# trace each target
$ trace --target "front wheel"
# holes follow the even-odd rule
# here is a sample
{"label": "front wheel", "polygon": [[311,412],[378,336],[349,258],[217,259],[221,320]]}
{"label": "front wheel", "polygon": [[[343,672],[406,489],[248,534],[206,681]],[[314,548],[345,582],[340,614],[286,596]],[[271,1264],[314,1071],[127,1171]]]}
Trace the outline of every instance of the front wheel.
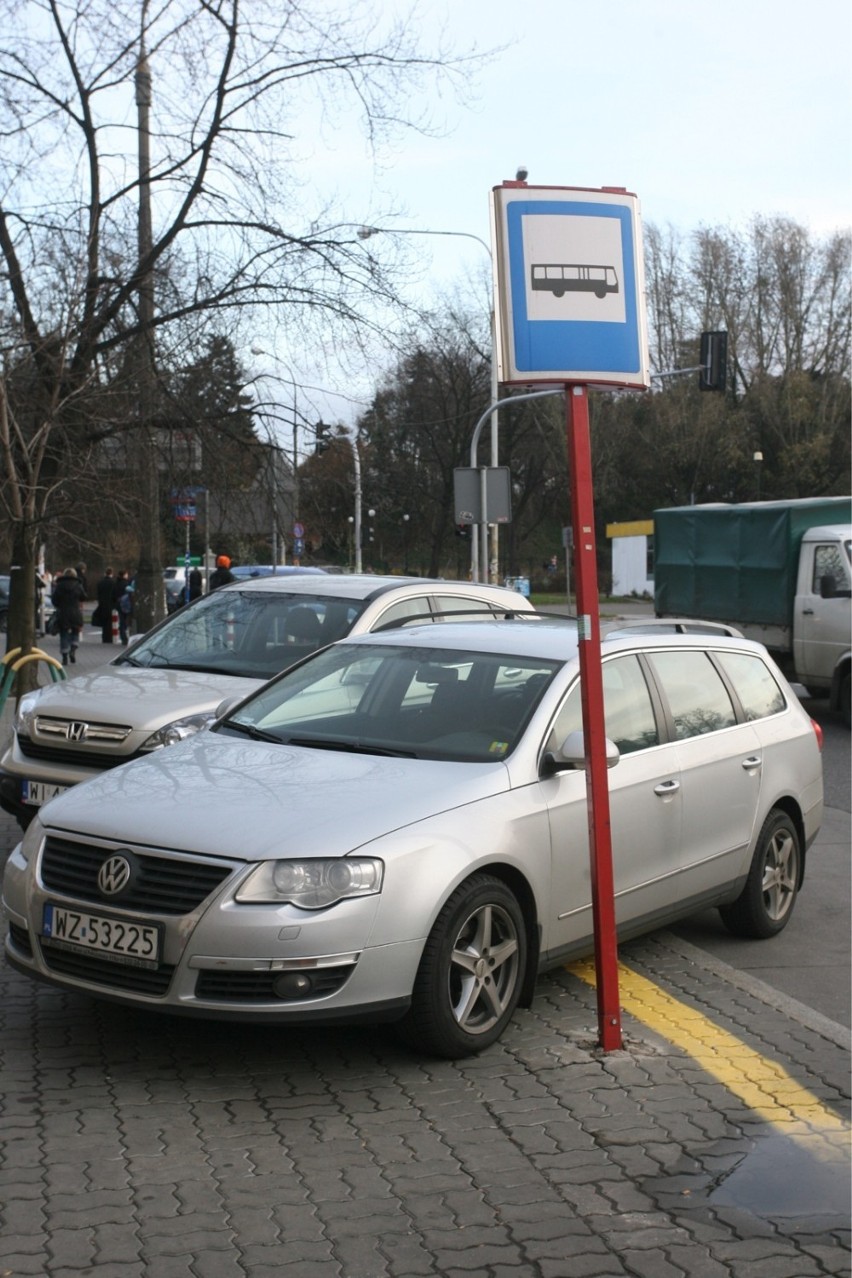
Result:
{"label": "front wheel", "polygon": [[500,880],[481,873],[472,877],[453,893],[441,911],[426,942],[414,986],[411,1007],[399,1029],[411,1047],[450,1059],[476,1054],[497,1041],[511,1017],[520,997],[527,958],[525,919],[515,897]]}
{"label": "front wheel", "polygon": [[798,832],[791,818],[779,810],[773,810],[767,818],[760,833],[748,878],[740,897],[730,905],[720,907],[720,914],[725,925],[732,934],[746,938],[763,939],[776,935],[785,927],[793,911],[801,877],[801,846]]}

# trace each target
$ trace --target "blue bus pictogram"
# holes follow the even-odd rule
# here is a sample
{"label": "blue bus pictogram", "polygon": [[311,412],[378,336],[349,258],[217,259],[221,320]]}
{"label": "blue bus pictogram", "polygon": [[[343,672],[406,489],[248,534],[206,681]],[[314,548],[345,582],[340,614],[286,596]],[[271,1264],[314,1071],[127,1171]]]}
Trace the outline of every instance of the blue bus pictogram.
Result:
{"label": "blue bus pictogram", "polygon": [[559,299],[567,292],[593,292],[597,298],[602,299],[609,293],[618,293],[619,289],[618,277],[614,267],[601,265],[563,264],[532,264],[531,269],[531,286],[533,290],[548,291]]}

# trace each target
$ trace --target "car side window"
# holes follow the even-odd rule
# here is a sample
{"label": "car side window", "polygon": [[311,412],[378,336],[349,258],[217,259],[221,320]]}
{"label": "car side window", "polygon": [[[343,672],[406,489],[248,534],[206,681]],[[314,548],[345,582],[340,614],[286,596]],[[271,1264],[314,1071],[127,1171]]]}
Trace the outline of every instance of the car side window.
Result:
{"label": "car side window", "polygon": [[[649,691],[637,657],[630,655],[606,661],[603,666],[604,711],[606,736],[613,740],[623,755],[659,744],[658,729]],[[546,748],[552,750],[557,749],[571,732],[583,730],[580,688],[578,681],[571,689],[556,717]]]}
{"label": "car side window", "polygon": [[717,731],[736,724],[736,717],[731,699],[721,677],[705,652],[685,650],[648,654],[669,703],[677,739],[681,740]]}
{"label": "car side window", "polygon": [[733,684],[747,718],[752,721],[778,713],[786,707],[786,701],[781,689],[763,660],[757,655],[740,653],[718,652],[716,658]]}
{"label": "car side window", "polygon": [[606,734],[618,747],[622,755],[659,744],[658,728],[649,691],[637,657],[632,655],[607,661],[603,666],[603,682]]}
{"label": "car side window", "polygon": [[426,596],[422,596],[398,601],[387,608],[378,618],[370,630],[379,630],[397,625],[402,625],[408,619],[416,618],[425,625],[431,618],[430,600]]}
{"label": "car side window", "polygon": [[472,620],[479,619],[471,614],[481,613],[490,619],[494,614],[493,608],[487,601],[480,598],[463,597],[458,595],[436,595],[435,600],[435,607],[438,614],[459,613],[469,614],[467,619]]}

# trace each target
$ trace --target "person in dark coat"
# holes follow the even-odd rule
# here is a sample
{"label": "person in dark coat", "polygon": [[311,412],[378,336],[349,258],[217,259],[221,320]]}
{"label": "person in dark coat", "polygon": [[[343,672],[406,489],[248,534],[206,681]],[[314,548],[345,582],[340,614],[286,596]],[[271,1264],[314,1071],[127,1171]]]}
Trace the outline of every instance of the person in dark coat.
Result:
{"label": "person in dark coat", "polygon": [[85,599],[85,593],[74,568],[67,568],[61,577],[54,582],[52,599],[58,622],[62,664],[76,663],[75,655],[83,622],[83,613],[82,606]]}
{"label": "person in dark coat", "polygon": [[230,570],[231,562],[229,557],[225,555],[218,555],[216,562],[216,568],[209,578],[208,589],[210,592],[237,579]]}
{"label": "person in dark coat", "polygon": [[117,605],[117,584],[112,567],[106,567],[104,576],[98,581],[96,589],[98,618],[101,630],[102,642],[111,644],[113,640],[112,627],[112,614]]}
{"label": "person in dark coat", "polygon": [[129,628],[133,613],[133,594],[129,570],[121,569],[115,582],[115,605],[118,611],[120,640],[123,646],[127,646],[128,642]]}

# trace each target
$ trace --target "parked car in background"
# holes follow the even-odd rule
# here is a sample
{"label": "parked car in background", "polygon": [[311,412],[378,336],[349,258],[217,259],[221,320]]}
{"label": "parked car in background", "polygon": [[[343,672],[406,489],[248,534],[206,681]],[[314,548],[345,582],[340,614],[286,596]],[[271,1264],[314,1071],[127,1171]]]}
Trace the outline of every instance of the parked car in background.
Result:
{"label": "parked car in background", "polygon": [[65,788],[140,755],[162,748],[198,730],[225,697],[240,696],[320,647],[346,635],[404,623],[408,619],[465,613],[487,618],[508,612],[532,611],[530,602],[501,587],[413,578],[303,573],[231,583],[182,607],[100,669],[26,694],[19,702],[12,741],[0,760],[0,805],[25,827],[40,804]]}
{"label": "parked car in background", "polygon": [[260,577],[301,575],[306,574],[316,575],[323,574],[326,570],[318,567],[295,565],[266,565],[251,564],[247,565],[232,565],[231,572],[239,580],[253,579]]}
{"label": "parked car in background", "polygon": [[[149,1010],[284,1023],[395,1020],[417,1051],[451,1058],[476,1053],[498,1039],[519,1003],[529,1004],[537,972],[591,949],[593,929],[577,629],[541,620],[428,625],[350,638],[323,650],[260,689],[194,738],[82,785],[47,804],[7,862],[2,901],[10,923],[5,955],[15,968],[58,986]],[[819,830],[823,801],[820,735],[761,645],[729,637],[675,635],[603,641],[603,670],[617,922],[622,939],[714,905],[737,935],[769,938],[787,925],[803,879],[806,851]]]}

